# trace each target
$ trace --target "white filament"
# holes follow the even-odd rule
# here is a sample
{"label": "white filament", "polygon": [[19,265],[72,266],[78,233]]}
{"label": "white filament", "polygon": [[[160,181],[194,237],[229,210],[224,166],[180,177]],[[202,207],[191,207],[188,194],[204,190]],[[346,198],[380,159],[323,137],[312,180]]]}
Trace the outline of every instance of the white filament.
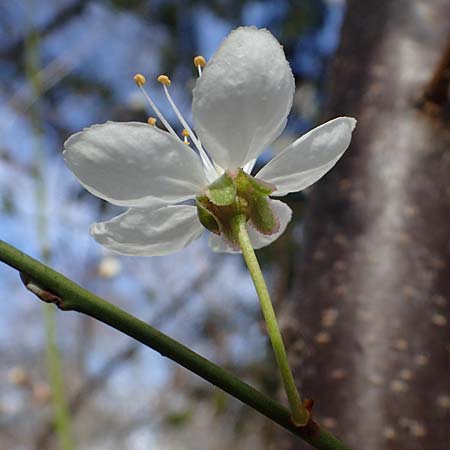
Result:
{"label": "white filament", "polygon": [[252,159],[244,165],[243,169],[246,173],[250,174],[256,162],[256,159]]}
{"label": "white filament", "polygon": [[167,98],[176,115],[185,129],[187,130],[194,144],[198,150],[203,163],[206,169],[206,172],[209,178],[213,180],[217,178],[217,173],[211,161],[207,155],[200,142],[195,135],[189,126],[179,110],[175,104],[168,90],[167,86],[163,84],[163,87]]}
{"label": "white filament", "polygon": [[181,141],[180,137],[176,134],[176,133],[162,114],[150,97],[143,86],[139,83],[139,88],[140,88],[151,107],[154,111],[157,116],[161,121],[169,132],[174,136]]}

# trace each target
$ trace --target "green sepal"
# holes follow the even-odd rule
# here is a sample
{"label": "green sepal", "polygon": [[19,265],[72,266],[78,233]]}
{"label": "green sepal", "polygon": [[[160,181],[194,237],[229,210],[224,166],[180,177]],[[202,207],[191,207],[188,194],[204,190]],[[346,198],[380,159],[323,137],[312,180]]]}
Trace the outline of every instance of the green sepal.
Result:
{"label": "green sepal", "polygon": [[235,202],[236,194],[237,190],[234,181],[226,171],[222,176],[209,185],[207,190],[206,195],[211,202],[218,206],[225,206],[233,204]]}
{"label": "green sepal", "polygon": [[240,169],[236,177],[235,182],[237,189],[240,194],[245,196],[245,194],[251,195],[256,194],[264,196],[268,196],[273,193],[277,189],[274,185],[258,179],[246,173],[241,169]]}
{"label": "green sepal", "polygon": [[274,186],[251,176],[240,169],[235,172],[226,172],[209,186],[205,192],[197,197],[197,209],[200,222],[207,230],[223,237],[232,247],[238,249],[238,241],[234,223],[235,217],[244,216],[256,230],[263,234],[268,235],[275,233],[279,228],[279,220],[271,209],[268,196],[276,190]]}
{"label": "green sepal", "polygon": [[198,217],[201,224],[209,231],[218,235],[220,235],[220,228],[218,223],[214,215],[207,209],[208,208],[201,203],[205,203],[204,200],[208,201],[205,197],[203,201],[201,197],[198,197],[196,202],[197,210]]}
{"label": "green sepal", "polygon": [[280,225],[278,220],[276,216],[270,207],[269,200],[265,197],[261,195],[252,195],[252,205],[250,213],[250,220],[255,229],[261,233],[266,235],[270,235],[278,231]]}

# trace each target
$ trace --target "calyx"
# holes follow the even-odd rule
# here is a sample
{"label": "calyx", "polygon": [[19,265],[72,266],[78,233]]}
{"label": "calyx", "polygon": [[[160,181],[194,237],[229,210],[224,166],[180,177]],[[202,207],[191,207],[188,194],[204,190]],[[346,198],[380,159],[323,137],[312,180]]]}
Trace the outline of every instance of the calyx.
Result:
{"label": "calyx", "polygon": [[227,171],[219,178],[209,185],[205,192],[197,196],[196,200],[199,220],[205,228],[214,233],[223,237],[232,248],[239,249],[235,224],[237,216],[244,216],[257,231],[263,234],[270,235],[278,231],[280,225],[279,220],[270,206],[269,195],[276,190],[275,186],[257,179],[240,169],[235,172]]}

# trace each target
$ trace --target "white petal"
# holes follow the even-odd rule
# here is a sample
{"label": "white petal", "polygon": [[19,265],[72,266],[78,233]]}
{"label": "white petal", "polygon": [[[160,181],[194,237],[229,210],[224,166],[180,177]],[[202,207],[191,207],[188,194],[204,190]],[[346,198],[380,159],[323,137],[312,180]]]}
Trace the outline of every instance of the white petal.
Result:
{"label": "white petal", "polygon": [[102,245],[116,252],[127,255],[156,256],[172,253],[180,250],[199,237],[204,230],[197,217],[197,211],[195,207],[186,205],[170,205],[155,209],[131,209],[109,221],[93,224],[90,231],[92,236]]}
{"label": "white petal", "polygon": [[259,30],[253,27],[241,27],[234,31],[226,38],[213,58],[206,66],[193,91],[193,117],[196,130],[203,144],[216,163],[226,169],[235,169],[258,157],[261,152],[277,138],[284,128],[292,103],[295,86],[292,73],[281,46],[268,30]]}
{"label": "white petal", "polygon": [[147,124],[134,122],[124,123],[109,122],[101,125],[95,125],[70,137],[65,143],[64,157],[67,165],[85,188],[95,195],[117,205],[125,206],[144,207],[155,203],[155,199],[173,203],[192,198],[206,186],[207,182],[201,161],[194,151],[168,133]]}
{"label": "white petal", "polygon": [[335,165],[350,144],[352,132],[356,124],[355,118],[342,117],[330,121],[312,130],[287,147],[258,172],[256,177],[275,185],[278,189],[271,195],[276,196],[285,195],[290,192],[294,192],[304,189],[318,180]]}
{"label": "white petal", "polygon": [[241,252],[234,249],[230,246],[228,244],[222,237],[215,234],[211,233],[208,240],[208,244],[211,249],[215,252],[220,253],[239,253]]}
{"label": "white petal", "polygon": [[[280,222],[280,226],[278,231],[271,235],[264,235],[255,230],[250,224],[247,224],[247,230],[254,249],[260,249],[274,242],[285,230],[292,217],[292,211],[289,206],[282,202],[277,200],[270,200],[270,204],[277,216]],[[208,242],[213,251],[221,253],[239,253],[230,247],[222,237],[214,234],[211,234]]]}

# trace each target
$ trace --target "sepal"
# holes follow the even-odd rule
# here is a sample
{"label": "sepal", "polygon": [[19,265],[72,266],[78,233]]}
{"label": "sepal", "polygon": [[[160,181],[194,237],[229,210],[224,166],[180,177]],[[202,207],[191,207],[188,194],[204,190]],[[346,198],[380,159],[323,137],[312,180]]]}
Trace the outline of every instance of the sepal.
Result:
{"label": "sepal", "polygon": [[197,212],[200,223],[209,231],[215,234],[220,235],[220,227],[216,219],[212,213],[207,209],[207,207],[202,204],[201,199],[197,198],[196,207],[197,205]]}
{"label": "sepal", "polygon": [[235,172],[227,171],[219,178],[212,183],[202,195],[197,196],[197,211],[200,222],[207,229],[213,233],[219,235],[234,249],[239,250],[236,228],[233,222],[239,217],[244,217],[246,221],[250,221],[251,226],[260,233],[266,235],[272,235],[280,230],[280,221],[275,211],[271,208],[269,196],[276,190],[275,186],[257,179],[249,175],[241,169]]}
{"label": "sepal", "polygon": [[240,169],[235,179],[236,186],[239,193],[245,193],[249,195],[254,194],[265,196],[269,196],[276,191],[276,187],[272,184],[258,179],[248,174],[241,169]]}
{"label": "sepal", "polygon": [[267,235],[271,235],[277,232],[280,226],[280,222],[276,215],[270,206],[269,199],[260,195],[254,195],[253,198],[252,205],[250,213],[250,221],[254,228],[261,233]]}
{"label": "sepal", "polygon": [[237,190],[234,181],[229,173],[225,172],[222,176],[209,185],[207,190],[206,195],[211,202],[218,206],[227,206],[232,204],[235,202]]}

